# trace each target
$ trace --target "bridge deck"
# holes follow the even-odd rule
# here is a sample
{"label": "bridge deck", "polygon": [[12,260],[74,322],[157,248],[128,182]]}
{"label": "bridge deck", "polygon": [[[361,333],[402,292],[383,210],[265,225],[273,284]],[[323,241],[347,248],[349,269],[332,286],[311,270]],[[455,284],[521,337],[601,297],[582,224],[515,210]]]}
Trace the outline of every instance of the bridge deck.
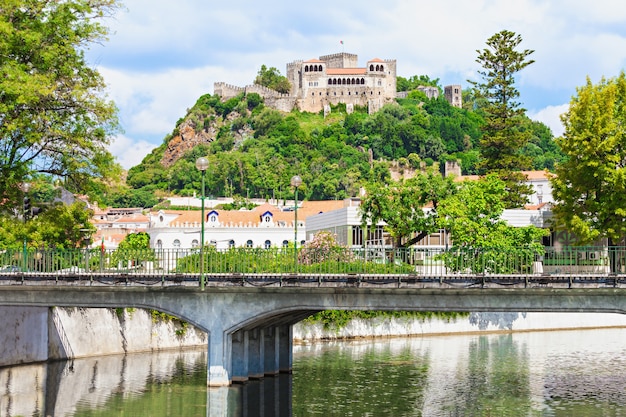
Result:
{"label": "bridge deck", "polygon": [[[584,287],[588,288],[605,287],[621,288],[626,286],[626,276],[611,274],[530,274],[526,275],[512,274],[480,274],[470,275],[464,274],[446,275],[388,274],[335,274],[227,273],[210,273],[204,275],[205,287],[241,286],[308,287],[322,286],[330,287],[446,288],[520,287],[525,288],[547,287],[562,288]],[[70,286],[80,285],[111,286],[193,286],[200,287],[200,274],[156,275],[105,273],[78,273],[72,274],[11,272],[13,273],[0,273],[0,285],[47,285]]]}

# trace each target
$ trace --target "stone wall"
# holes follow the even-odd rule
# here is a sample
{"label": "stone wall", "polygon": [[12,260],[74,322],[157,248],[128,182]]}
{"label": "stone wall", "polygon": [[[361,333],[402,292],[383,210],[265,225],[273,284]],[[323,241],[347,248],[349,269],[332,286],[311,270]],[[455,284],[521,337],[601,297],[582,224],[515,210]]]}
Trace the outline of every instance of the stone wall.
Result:
{"label": "stone wall", "polygon": [[47,360],[48,350],[48,309],[44,307],[0,307],[0,366],[10,365],[43,361]]}
{"label": "stone wall", "polygon": [[626,315],[602,313],[509,313],[477,312],[451,321],[435,318],[422,320],[402,317],[398,318],[384,317],[367,320],[357,319],[350,321],[346,326],[339,328],[324,329],[323,324],[302,322],[295,325],[293,331],[294,343],[302,343],[318,340],[395,337],[454,334],[460,334],[524,331],[537,331],[626,327]]}
{"label": "stone wall", "polygon": [[139,309],[108,309],[21,307],[0,307],[0,366],[12,365],[45,361],[49,359],[59,359],[143,352],[152,352],[193,347],[206,347],[208,343],[207,334],[190,325],[183,325],[179,321],[152,317],[150,311]]}

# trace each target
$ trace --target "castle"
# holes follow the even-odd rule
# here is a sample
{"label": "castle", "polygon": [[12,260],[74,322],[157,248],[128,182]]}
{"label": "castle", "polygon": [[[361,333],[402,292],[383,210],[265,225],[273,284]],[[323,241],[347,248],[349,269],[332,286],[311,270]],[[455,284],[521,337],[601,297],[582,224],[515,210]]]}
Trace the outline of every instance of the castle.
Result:
{"label": "castle", "polygon": [[[352,112],[355,106],[367,107],[370,114],[379,110],[386,104],[394,102],[396,98],[406,97],[406,92],[396,92],[396,60],[383,60],[375,58],[367,62],[366,67],[358,67],[358,55],[341,52],[305,61],[299,60],[287,64],[286,76],[291,84],[290,94],[283,94],[259,85],[251,85],[244,87],[239,87],[220,82],[214,83],[214,94],[226,99],[234,97],[242,93],[257,93],[264,98],[266,105],[287,112],[295,108],[308,112],[330,111],[330,105],[345,104],[348,112]],[[445,86],[444,93],[451,106],[462,107],[461,85]],[[426,86],[419,88],[430,98],[436,98],[439,94],[439,88]]]}

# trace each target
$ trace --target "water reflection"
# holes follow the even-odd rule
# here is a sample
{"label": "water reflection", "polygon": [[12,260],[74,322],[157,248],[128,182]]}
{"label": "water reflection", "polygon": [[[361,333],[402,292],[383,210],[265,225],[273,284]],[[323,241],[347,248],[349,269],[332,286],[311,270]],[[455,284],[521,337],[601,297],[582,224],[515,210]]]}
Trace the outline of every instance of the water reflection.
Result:
{"label": "water reflection", "polygon": [[[130,415],[136,416],[153,415],[205,416],[207,399],[206,382],[206,351],[182,351],[176,352],[119,356],[108,356],[12,367],[0,369],[0,384],[3,388],[0,398],[0,417],[32,416],[37,417],[101,416]],[[167,410],[172,414],[154,413],[158,409]]]}
{"label": "water reflection", "polygon": [[294,347],[294,374],[278,376],[218,389],[206,389],[206,351],[191,351],[92,358],[67,362],[0,368],[0,417],[93,417],[100,416],[167,417],[348,416],[606,416],[626,415],[626,329],[531,333],[473,336],[446,336],[345,343],[320,344]]}

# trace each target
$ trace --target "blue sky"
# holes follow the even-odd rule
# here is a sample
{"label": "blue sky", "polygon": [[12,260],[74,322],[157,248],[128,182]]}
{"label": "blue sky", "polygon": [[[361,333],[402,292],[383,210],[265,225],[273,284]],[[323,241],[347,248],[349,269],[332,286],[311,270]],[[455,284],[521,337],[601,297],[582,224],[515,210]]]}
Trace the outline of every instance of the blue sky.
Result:
{"label": "blue sky", "polygon": [[124,132],[113,139],[110,149],[125,169],[135,166],[164,139],[200,95],[213,92],[213,83],[220,81],[242,86],[251,83],[262,65],[278,68],[284,76],[287,62],[344,51],[359,55],[359,66],[373,58],[396,59],[398,76],[426,75],[440,79],[441,85],[456,84],[468,87],[468,79],[477,80],[476,50],[485,48],[488,37],[504,29],[519,33],[523,39],[520,49],[533,49],[535,63],[518,73],[516,85],[521,94],[520,101],[530,117],[546,123],[557,136],[563,132],[558,115],[564,112],[577,87],[585,84],[587,75],[595,84],[603,77],[615,77],[626,67],[626,3],[622,0],[384,0],[337,1],[321,0],[310,3],[276,0],[203,1],[199,0],[126,0],[122,8],[104,22],[111,30],[109,41],[92,47],[87,54],[90,64],[98,68],[107,83],[108,97],[116,102]]}

